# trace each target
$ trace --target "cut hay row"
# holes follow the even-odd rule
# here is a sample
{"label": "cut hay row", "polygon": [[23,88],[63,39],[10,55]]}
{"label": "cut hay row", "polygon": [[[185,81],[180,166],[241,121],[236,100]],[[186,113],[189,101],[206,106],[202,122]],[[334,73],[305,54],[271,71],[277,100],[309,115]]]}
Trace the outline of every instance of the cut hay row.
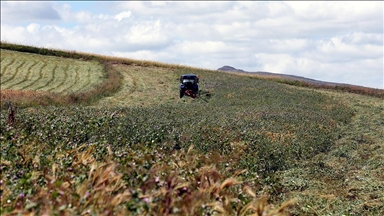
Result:
{"label": "cut hay row", "polygon": [[26,63],[24,62],[17,61],[14,65],[13,63],[12,66],[7,70],[9,71],[8,73],[4,73],[4,76],[2,76],[1,84],[4,85],[2,84],[6,83],[15,78],[15,77],[18,73],[20,67],[21,67]]}
{"label": "cut hay row", "polygon": [[42,71],[44,71],[44,69],[47,65],[48,64],[44,61],[41,61],[37,67],[37,70],[41,71],[37,74],[39,74],[38,77],[35,78],[31,78],[30,83],[26,85],[22,88],[23,90],[28,89],[32,86],[36,85],[41,79],[42,77]]}
{"label": "cut hay row", "polygon": [[[58,68],[60,69],[59,74],[58,72],[57,74],[62,75],[61,79],[56,79],[59,81],[61,80],[61,82],[57,84],[58,85],[52,87],[47,90],[48,91],[54,91],[56,89],[60,89],[64,84],[67,80],[68,76],[67,72],[69,67],[69,64],[65,65],[65,67]],[[56,73],[55,72],[54,76],[56,74]]]}
{"label": "cut hay row", "polygon": [[145,106],[153,104],[162,104],[177,101],[178,97],[178,81],[177,79],[180,75],[168,69],[137,66],[128,66],[121,64],[116,64],[112,66],[123,75],[123,84],[121,89],[117,93],[110,97],[102,98],[97,104],[97,106],[107,107],[116,106]]}
{"label": "cut hay row", "polygon": [[[91,87],[92,83],[92,69],[91,67],[87,67],[84,65],[77,65],[77,68],[73,68],[75,74],[75,78],[74,83],[68,88],[70,89],[65,89],[65,91],[71,90],[72,91],[82,91]],[[81,70],[82,74],[80,74],[80,72]]]}
{"label": "cut hay row", "polygon": [[38,87],[33,90],[41,90],[45,87],[49,85],[54,79],[55,74],[57,69],[57,65],[49,64],[48,65],[48,70],[43,71],[41,70],[40,69],[39,77],[41,77],[41,79],[39,79],[39,83],[41,83],[43,84]]}
{"label": "cut hay row", "polygon": [[67,88],[64,89],[63,92],[66,92],[72,89],[76,89],[74,88],[79,82],[80,77],[81,78],[85,80],[84,82],[80,82],[81,83],[83,83],[83,88],[85,88],[89,87],[90,81],[90,70],[87,70],[87,76],[80,76],[78,72],[79,68],[79,66],[74,67],[76,68],[68,68],[68,70],[73,70],[73,73],[70,73],[73,75],[74,73],[74,78],[72,84],[69,85],[68,83]]}
{"label": "cut hay row", "polygon": [[19,82],[12,84],[14,85],[9,86],[9,88],[13,88],[13,87],[18,85],[22,83],[28,81],[26,80],[30,79],[31,73],[31,68],[33,67],[38,63],[35,61],[33,62],[27,62],[29,63],[27,67],[28,67],[27,69],[27,73],[25,77]]}
{"label": "cut hay row", "polygon": [[[1,66],[2,72],[4,67],[4,72],[6,72],[7,71],[9,66],[13,64],[14,64],[14,63],[16,59],[14,58],[1,58]],[[0,73],[0,77],[4,76],[3,75],[3,73]]]}
{"label": "cut hay row", "polygon": [[5,50],[1,50],[1,89],[14,90],[29,90],[50,92],[67,94],[75,92],[90,90],[94,86],[101,83],[104,77],[102,65],[96,62],[84,61],[64,58],[38,55]]}

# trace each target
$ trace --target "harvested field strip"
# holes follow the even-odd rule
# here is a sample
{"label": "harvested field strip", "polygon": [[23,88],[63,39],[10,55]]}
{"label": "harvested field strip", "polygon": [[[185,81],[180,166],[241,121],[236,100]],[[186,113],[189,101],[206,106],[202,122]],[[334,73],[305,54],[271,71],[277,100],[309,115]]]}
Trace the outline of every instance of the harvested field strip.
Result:
{"label": "harvested field strip", "polygon": [[4,58],[4,61],[2,58],[1,65],[1,70],[0,77],[1,77],[9,70],[7,70],[9,66],[10,66],[15,63],[16,58],[15,60],[15,58],[11,59],[7,58]]}
{"label": "harvested field strip", "polygon": [[128,94],[131,94],[135,92],[137,88],[137,85],[136,80],[135,80],[130,76],[128,75],[124,78],[126,78],[126,81],[128,81],[126,85],[129,86],[131,86],[129,92],[128,90]]}
{"label": "harvested field strip", "polygon": [[105,77],[103,66],[99,63],[95,61],[87,61],[70,59],[59,57],[47,56],[43,56],[35,54],[18,52],[5,50],[1,50],[1,89],[18,90],[28,90],[41,91],[66,94],[73,93],[80,91],[88,91],[90,90],[102,82]]}
{"label": "harvested field strip", "polygon": [[16,65],[17,65],[15,69],[11,71],[10,77],[9,75],[8,78],[4,80],[2,78],[2,83],[1,81],[2,87],[7,87],[7,82],[8,82],[14,79],[18,73],[20,68],[27,62],[22,62],[18,61]]}
{"label": "harvested field strip", "polygon": [[123,85],[121,90],[112,96],[101,99],[96,105],[99,106],[109,107],[114,106],[147,106],[153,104],[163,104],[172,101],[177,101],[178,97],[178,83],[177,79],[178,75],[170,69],[162,68],[156,68],[136,66],[128,66],[120,64],[117,64],[112,66],[123,75]]}
{"label": "harvested field strip", "polygon": [[69,64],[68,64],[64,67],[60,67],[60,70],[58,74],[62,74],[63,76],[64,77],[59,77],[55,80],[60,81],[57,86],[54,86],[46,91],[50,92],[52,91],[55,92],[60,92],[60,88],[63,86],[66,81],[68,76],[67,72],[69,68]]}
{"label": "harvested field strip", "polygon": [[74,73],[74,79],[72,79],[73,84],[70,85],[66,88],[62,90],[62,92],[66,92],[74,88],[74,87],[78,82],[79,77],[78,68],[80,67],[76,66],[72,66],[74,67],[70,67],[70,71],[71,69],[70,74],[72,74],[73,75]]}
{"label": "harvested field strip", "polygon": [[[27,71],[27,72],[22,80],[7,87],[10,88],[14,88],[12,87],[17,86],[25,82],[30,79],[31,73],[31,69],[38,63],[36,62],[32,62],[32,64],[29,63],[26,69]],[[21,79],[21,76],[20,77]]]}
{"label": "harvested field strip", "polygon": [[[1,70],[2,78],[0,81],[2,89],[3,87],[3,83],[5,83],[5,80],[9,79],[10,76],[12,76],[12,74],[15,68],[14,69],[14,64],[17,67],[20,63],[18,60],[16,63],[15,59],[14,59],[11,64],[7,65],[7,67],[3,68],[2,66]],[[9,66],[13,66],[12,67],[8,69]]]}
{"label": "harvested field strip", "polygon": [[[350,123],[340,127],[339,135],[332,150],[327,154],[315,156],[311,161],[302,162],[302,169],[293,169],[290,174],[284,174],[287,179],[294,177],[296,181],[295,184],[299,185],[306,181],[306,188],[305,192],[298,190],[291,192],[291,196],[299,197],[300,202],[299,206],[312,206],[312,208],[297,208],[296,211],[301,213],[298,215],[330,215],[333,213],[339,215],[383,215],[384,209],[384,195],[383,191],[384,185],[383,176],[384,158],[384,106],[383,101],[377,98],[348,93],[342,93],[333,91],[321,90],[315,90],[343,103],[355,112]],[[322,161],[321,169],[316,165],[315,161]],[[286,188],[293,184],[287,182]],[[332,204],[323,204],[332,200]]]}
{"label": "harvested field strip", "polygon": [[79,71],[86,71],[86,76],[85,74],[81,74],[80,78],[82,79],[82,86],[79,86],[77,90],[78,91],[80,92],[88,88],[91,84],[91,68],[83,68],[81,65],[78,72],[77,70],[77,74],[79,74]]}
{"label": "harvested field strip", "polygon": [[35,74],[37,73],[38,75],[36,79],[34,80],[31,79],[32,82],[28,85],[25,86],[21,89],[25,90],[23,89],[28,89],[32,86],[33,86],[37,83],[39,82],[42,77],[42,72],[47,65],[48,64],[44,61],[43,61],[39,63],[39,67],[36,68],[36,70]]}
{"label": "harvested field strip", "polygon": [[[3,60],[1,62],[1,77],[2,79],[0,80],[2,85],[4,81],[4,77],[8,77],[11,76],[7,74],[11,73],[11,69],[9,69],[7,68],[16,63],[15,62],[16,59],[11,59],[13,60],[7,59],[11,61],[7,61]],[[3,63],[3,62],[7,62],[8,63]]]}
{"label": "harvested field strip", "polygon": [[[55,74],[58,66],[56,65],[54,65],[51,71],[52,71],[51,73],[47,73],[43,74],[43,80],[46,80],[43,85],[42,85],[36,89],[34,90],[40,90],[47,87],[54,79]],[[44,76],[45,74],[46,76],[46,77]],[[45,78],[47,79],[44,79]]]}

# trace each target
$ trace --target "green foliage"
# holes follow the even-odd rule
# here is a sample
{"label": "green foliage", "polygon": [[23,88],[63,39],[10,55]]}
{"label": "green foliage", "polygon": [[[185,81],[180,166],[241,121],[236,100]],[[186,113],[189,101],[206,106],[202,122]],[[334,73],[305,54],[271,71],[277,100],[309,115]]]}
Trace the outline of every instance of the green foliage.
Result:
{"label": "green foliage", "polygon": [[[339,161],[352,165],[357,161],[366,166],[379,170],[381,166],[380,156],[370,159],[373,150],[366,152],[368,147],[380,133],[369,132],[370,124],[381,125],[382,120],[371,121],[371,115],[379,115],[383,112],[382,104],[363,117],[357,116],[361,121],[361,131],[356,135],[350,120],[356,119],[356,110],[349,108],[348,103],[311,89],[298,88],[261,79],[200,69],[104,57],[100,58],[106,74],[104,82],[92,92],[82,94],[75,92],[61,101],[74,101],[63,106],[55,102],[61,95],[52,94],[48,98],[55,106],[40,106],[17,109],[16,124],[6,125],[8,112],[4,109],[0,112],[1,178],[1,188],[2,192],[0,213],[19,214],[27,213],[42,214],[118,214],[140,215],[144,214],[209,215],[213,214],[240,215],[263,212],[278,216],[279,210],[275,211],[268,207],[267,201],[277,205],[298,196],[300,205],[293,208],[293,214],[360,214],[366,209],[374,214],[382,212],[380,205],[382,184],[374,182],[364,186],[374,201],[365,203],[357,198],[359,188],[348,182],[360,181],[347,176],[348,170],[337,166]],[[171,92],[178,94],[178,77],[185,73],[194,73],[200,76],[200,97],[194,100],[187,97],[180,100],[168,95],[169,101],[157,97],[158,93]],[[325,187],[320,184],[329,184],[330,191],[349,186],[349,193],[336,201],[331,196],[304,195],[304,191]],[[129,100],[138,100],[144,95],[145,102],[111,104],[107,107],[98,105],[97,101],[111,95],[110,100],[125,100],[124,95],[134,91],[138,94]],[[169,81],[166,91],[158,91],[156,76],[152,76],[153,70],[162,70],[161,74],[167,75],[161,82]],[[124,87],[122,77],[131,79],[134,89]],[[344,137],[350,137],[351,143],[340,145]],[[62,55],[48,50],[36,51],[52,55]],[[270,195],[268,200],[259,198],[266,194]],[[28,51],[29,47],[14,48]],[[381,150],[379,144],[371,149]],[[149,73],[144,76],[136,76],[141,73]],[[132,73],[137,70],[135,77]]]}
{"label": "green foliage", "polygon": [[[337,126],[348,122],[353,113],[336,101],[316,92],[289,88],[279,84],[225,74],[200,70],[201,88],[213,95],[208,100],[203,100],[186,98],[184,102],[143,107],[104,108],[95,108],[80,106],[28,108],[20,110],[17,115],[17,125],[13,127],[5,125],[6,111],[1,111],[1,141],[3,149],[3,159],[12,165],[3,167],[3,176],[8,176],[5,180],[13,192],[13,200],[18,193],[25,193],[25,188],[31,188],[26,182],[31,182],[30,177],[20,174],[20,167],[25,173],[42,172],[57,164],[63,172],[55,174],[62,179],[71,174],[63,171],[70,169],[76,169],[79,175],[74,182],[83,183],[88,177],[79,174],[88,172],[86,166],[79,166],[81,156],[71,156],[72,152],[84,152],[84,145],[93,147],[91,159],[100,162],[108,160],[108,151],[112,152],[111,158],[120,165],[117,169],[122,175],[124,185],[132,190],[142,190],[148,179],[156,178],[151,172],[161,160],[155,154],[170,155],[180,148],[185,150],[193,145],[196,153],[195,157],[216,154],[220,160],[211,161],[227,178],[231,176],[227,170],[249,170],[242,176],[252,185],[257,184],[268,186],[264,191],[277,197],[283,190],[278,172],[293,168],[302,161],[330,150],[336,138]],[[143,204],[133,196],[125,206],[130,211],[145,211],[150,207]],[[175,176],[186,178],[195,171],[206,165],[207,161],[196,161],[195,165],[188,167]],[[41,176],[34,181],[44,187],[52,187]],[[164,177],[172,178],[171,168],[163,168]],[[23,186],[23,190],[16,189],[10,185]],[[261,181],[249,181],[258,175]],[[58,199],[59,195],[53,192],[52,199]],[[19,148],[30,145],[29,149]],[[176,71],[176,73],[185,73],[185,71]]]}

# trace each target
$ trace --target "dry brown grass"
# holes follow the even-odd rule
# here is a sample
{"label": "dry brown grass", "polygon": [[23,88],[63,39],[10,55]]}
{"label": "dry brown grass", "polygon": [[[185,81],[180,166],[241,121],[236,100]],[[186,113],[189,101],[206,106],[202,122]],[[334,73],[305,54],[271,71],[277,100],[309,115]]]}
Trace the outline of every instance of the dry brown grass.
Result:
{"label": "dry brown grass", "polygon": [[23,106],[28,103],[28,106],[33,106],[40,105],[47,106],[53,103],[60,104],[64,105],[64,104],[61,100],[64,98],[58,96],[56,93],[39,91],[27,90],[11,90],[5,89],[0,91],[1,99],[1,105],[4,109],[5,108],[5,104],[9,101],[15,102],[16,106]]}
{"label": "dry brown grass", "polygon": [[[51,167],[46,167],[43,172],[35,171],[35,176],[30,179],[31,183],[35,185],[33,194],[29,195],[22,194],[16,199],[10,202],[5,198],[12,193],[5,184],[1,184],[2,194],[2,208],[14,209],[3,215],[103,215],[198,215],[257,215],[261,216],[288,215],[287,209],[294,204],[297,200],[290,200],[277,207],[268,203],[268,195],[258,196],[251,185],[241,180],[240,176],[244,171],[236,172],[231,177],[226,177],[216,169],[214,165],[207,165],[199,168],[196,153],[192,147],[185,151],[176,152],[168,156],[170,160],[153,167],[149,171],[150,177],[142,182],[140,188],[132,188],[123,178],[125,169],[118,169],[119,165],[113,160],[113,152],[108,148],[109,154],[101,161],[96,161],[93,155],[96,149],[92,146],[80,146],[78,148],[57,154],[55,160]],[[62,170],[60,163],[68,156],[72,156],[74,160],[69,173],[65,174],[65,170]],[[36,168],[42,164],[30,158],[25,158],[23,164],[34,163]],[[30,151],[34,144],[23,146],[21,152]],[[195,175],[181,175],[182,171],[191,171],[196,169]],[[245,201],[238,198],[239,192],[248,197]],[[39,178],[44,178],[45,185],[36,184]],[[73,177],[82,175],[86,174],[81,181]],[[161,173],[169,173],[166,175],[157,175]],[[169,168],[173,168],[174,172],[170,172]],[[1,176],[3,182],[5,176]]]}

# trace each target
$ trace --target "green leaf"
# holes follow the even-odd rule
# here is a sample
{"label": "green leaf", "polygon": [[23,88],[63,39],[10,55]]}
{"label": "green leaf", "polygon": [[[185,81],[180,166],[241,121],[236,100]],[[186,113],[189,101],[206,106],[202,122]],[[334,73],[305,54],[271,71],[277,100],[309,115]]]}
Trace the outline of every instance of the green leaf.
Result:
{"label": "green leaf", "polygon": [[59,207],[59,211],[62,211],[66,209],[67,205],[63,205]]}
{"label": "green leaf", "polygon": [[28,210],[34,208],[38,206],[38,204],[34,202],[30,202],[32,203],[27,204],[25,208]]}

